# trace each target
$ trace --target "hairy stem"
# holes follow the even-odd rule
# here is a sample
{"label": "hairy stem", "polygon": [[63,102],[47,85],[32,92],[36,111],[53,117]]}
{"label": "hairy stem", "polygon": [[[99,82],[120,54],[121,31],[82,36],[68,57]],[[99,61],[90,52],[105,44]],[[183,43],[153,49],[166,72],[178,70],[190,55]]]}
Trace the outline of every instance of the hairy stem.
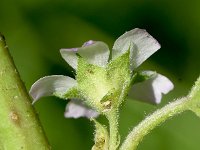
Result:
{"label": "hairy stem", "polygon": [[154,113],[147,117],[139,124],[135,127],[133,129],[129,134],[125,140],[120,148],[120,150],[136,150],[136,149],[138,145],[142,140],[145,135],[146,135],[157,126],[173,116],[174,116],[188,109],[188,103],[190,102],[188,98],[184,97],[186,98],[182,98],[175,101],[154,112]]}
{"label": "hairy stem", "polygon": [[116,110],[112,110],[107,116],[107,117],[109,121],[109,135],[110,133],[109,138],[109,150],[116,150],[118,147],[120,142],[120,138],[118,128],[118,111]]}
{"label": "hairy stem", "polygon": [[3,36],[0,33],[0,107],[1,105],[0,114],[0,149],[19,150],[23,149],[36,150],[36,149],[41,150],[47,150],[51,148],[48,143],[45,135],[41,126],[39,122],[36,114],[32,106],[30,98],[23,83],[20,78],[13,61],[8,51],[8,49]]}

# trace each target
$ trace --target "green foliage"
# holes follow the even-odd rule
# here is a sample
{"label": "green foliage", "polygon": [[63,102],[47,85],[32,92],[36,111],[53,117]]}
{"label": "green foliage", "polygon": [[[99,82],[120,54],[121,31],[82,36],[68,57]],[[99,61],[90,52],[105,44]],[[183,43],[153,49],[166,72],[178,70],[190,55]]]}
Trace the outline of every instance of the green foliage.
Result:
{"label": "green foliage", "polygon": [[[28,1],[20,0],[16,1],[12,0],[0,0],[0,31],[6,36],[11,53],[22,78],[26,85],[27,89],[41,76],[53,74],[63,74],[73,76],[74,74],[61,58],[58,52],[59,48],[67,46],[73,47],[81,44],[89,39],[95,39],[105,41],[111,44],[117,36],[122,34],[126,28],[141,27],[146,29],[161,42],[162,49],[138,69],[146,68],[151,69],[167,75],[175,84],[175,90],[170,94],[164,97],[163,103],[159,107],[169,102],[172,97],[178,97],[186,94],[188,90],[199,74],[200,38],[200,16],[199,1],[190,2],[185,0],[181,1],[137,1],[133,0],[117,1],[112,0],[108,1],[102,0],[98,0],[94,2],[77,0],[73,1],[34,0]],[[35,106],[51,144],[53,149],[57,150],[62,149],[77,149],[88,150],[92,144],[92,130],[88,125],[88,120],[84,119],[73,120],[63,118],[63,112],[65,105],[65,101],[55,101],[54,98],[44,98],[44,100],[36,104]],[[140,150],[153,149],[158,150],[160,149],[165,150],[174,149],[178,150],[199,149],[200,128],[200,120],[192,116],[191,113],[186,112],[180,117],[171,120],[163,126],[159,127],[150,135],[145,139],[138,149]],[[129,131],[132,125],[143,119],[144,115],[154,110],[156,107],[135,101],[127,101],[122,112],[120,122],[120,131],[122,135],[122,140]],[[189,129],[192,124],[193,130]]]}
{"label": "green foliage", "polygon": [[20,78],[20,77],[8,50],[8,47],[3,36],[0,33],[0,55],[2,58],[0,61],[0,106],[1,104],[0,115],[1,120],[0,127],[0,149],[17,149],[15,150],[25,149],[36,150],[34,149],[50,150],[50,147],[43,131],[42,127],[41,127],[37,117],[35,111],[32,106],[30,98]]}

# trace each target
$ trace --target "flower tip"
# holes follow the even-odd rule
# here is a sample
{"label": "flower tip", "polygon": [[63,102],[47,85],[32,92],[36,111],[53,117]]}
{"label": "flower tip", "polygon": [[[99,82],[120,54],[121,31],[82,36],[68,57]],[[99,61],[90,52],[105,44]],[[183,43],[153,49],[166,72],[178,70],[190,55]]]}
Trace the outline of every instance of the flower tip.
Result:
{"label": "flower tip", "polygon": [[160,74],[158,74],[157,80],[159,80],[157,81],[161,83],[159,84],[158,84],[162,90],[161,90],[163,94],[167,94],[168,93],[174,89],[174,84],[171,82],[173,81],[171,81],[166,77]]}
{"label": "flower tip", "polygon": [[40,98],[38,94],[36,86],[36,81],[31,87],[30,92],[29,90],[29,94],[33,101],[32,100],[32,104],[33,104]]}
{"label": "flower tip", "polygon": [[[155,90],[154,88],[155,92],[155,104],[159,104],[161,101],[163,95],[168,93],[174,89],[174,84],[166,77],[160,74],[158,74],[157,77],[154,82],[155,84]],[[161,92],[156,92],[156,91],[160,91]]]}
{"label": "flower tip", "polygon": [[161,46],[159,42],[152,36],[146,31],[146,29],[145,29],[136,28],[132,30],[134,31],[139,35],[142,37],[143,35],[143,40],[152,46],[154,46],[154,48],[156,51],[161,48]]}
{"label": "flower tip", "polygon": [[84,47],[91,45],[95,43],[95,41],[91,40],[90,40],[86,42],[81,46]]}

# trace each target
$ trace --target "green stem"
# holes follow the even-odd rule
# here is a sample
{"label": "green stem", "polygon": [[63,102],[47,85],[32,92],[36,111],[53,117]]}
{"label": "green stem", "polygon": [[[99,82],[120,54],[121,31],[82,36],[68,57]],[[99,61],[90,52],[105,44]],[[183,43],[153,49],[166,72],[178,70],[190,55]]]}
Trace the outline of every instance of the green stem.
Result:
{"label": "green stem", "polygon": [[109,129],[110,127],[109,132],[109,150],[116,150],[118,147],[120,142],[120,138],[118,130],[118,112],[117,110],[112,110],[107,116],[108,121],[109,119]]}
{"label": "green stem", "polygon": [[136,149],[138,145],[142,140],[145,135],[146,135],[157,126],[173,116],[178,114],[188,109],[189,99],[187,98],[182,98],[171,103],[156,111],[152,114],[143,120],[140,124],[133,128],[133,129],[129,134],[125,140],[120,148],[120,150],[136,150]]}
{"label": "green stem", "polygon": [[42,128],[37,118],[37,116],[32,106],[30,98],[27,92],[25,87],[20,78],[13,61],[8,51],[8,49],[3,36],[0,34],[0,107],[1,105],[0,114],[0,149],[19,150],[23,149],[36,150],[47,150],[51,148],[48,143]]}

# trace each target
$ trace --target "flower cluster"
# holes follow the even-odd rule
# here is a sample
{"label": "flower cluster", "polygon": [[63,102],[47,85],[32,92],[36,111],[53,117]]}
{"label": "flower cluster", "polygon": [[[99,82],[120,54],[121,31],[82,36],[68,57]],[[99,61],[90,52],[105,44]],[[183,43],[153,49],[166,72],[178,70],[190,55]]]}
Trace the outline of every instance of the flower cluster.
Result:
{"label": "flower cluster", "polygon": [[46,76],[40,79],[33,84],[30,90],[30,94],[35,102],[40,98],[44,96],[49,96],[53,95],[64,99],[68,99],[71,101],[66,105],[65,117],[70,117],[77,118],[83,116],[89,118],[98,116],[98,114],[105,114],[112,110],[118,108],[127,95],[132,99],[157,104],[161,102],[162,94],[166,94],[173,89],[173,85],[171,81],[164,76],[153,71],[138,71],[136,70],[143,62],[160,48],[160,44],[150,35],[144,30],[136,28],[125,33],[116,40],[111,51],[110,51],[106,43],[99,41],[93,41],[91,40],[83,44],[83,46],[78,48],[64,49],[60,50],[61,55],[64,59],[76,72],[75,79],[67,76],[59,75]]}

